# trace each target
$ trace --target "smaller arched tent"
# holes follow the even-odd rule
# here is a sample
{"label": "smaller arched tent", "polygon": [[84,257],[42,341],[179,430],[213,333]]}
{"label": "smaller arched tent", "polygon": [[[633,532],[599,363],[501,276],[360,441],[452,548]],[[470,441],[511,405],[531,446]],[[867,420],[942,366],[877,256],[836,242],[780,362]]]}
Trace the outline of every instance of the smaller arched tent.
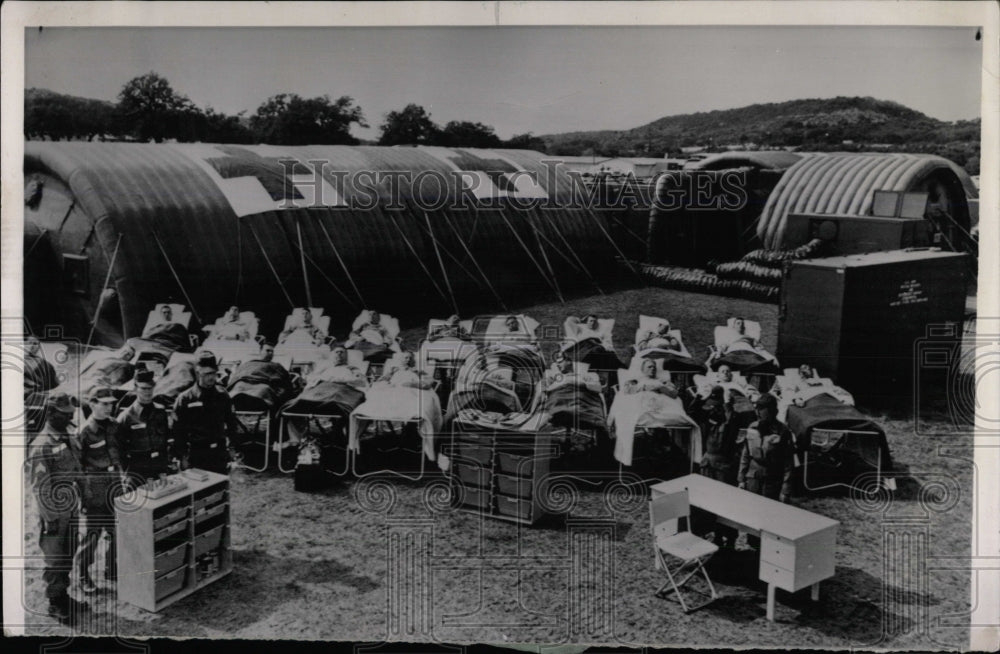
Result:
{"label": "smaller arched tent", "polygon": [[732,151],[713,154],[703,158],[686,163],[683,169],[694,170],[722,170],[746,167],[757,169],[785,170],[810,154],[784,151]]}
{"label": "smaller arched tent", "polygon": [[875,191],[913,192],[924,191],[928,193],[926,218],[933,221],[944,237],[946,246],[957,251],[970,251],[970,218],[967,197],[977,197],[974,186],[964,170],[949,160],[937,156],[917,154],[847,153],[815,154],[802,159],[789,167],[770,195],[757,224],[757,235],[767,249],[785,249],[803,245],[785,238],[788,215],[795,213],[842,214],[861,216],[871,215]]}

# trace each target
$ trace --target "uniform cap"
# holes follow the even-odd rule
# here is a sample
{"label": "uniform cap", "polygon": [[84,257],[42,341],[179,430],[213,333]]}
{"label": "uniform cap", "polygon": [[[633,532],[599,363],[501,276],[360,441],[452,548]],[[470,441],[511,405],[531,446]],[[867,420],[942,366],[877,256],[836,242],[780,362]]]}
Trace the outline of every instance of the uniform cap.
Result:
{"label": "uniform cap", "polygon": [[144,369],[138,371],[135,375],[135,384],[155,384],[155,377],[153,371],[144,368]]}
{"label": "uniform cap", "polygon": [[214,354],[206,351],[201,353],[198,358],[196,364],[198,367],[202,367],[214,369],[218,368],[217,360]]}
{"label": "uniform cap", "polygon": [[51,393],[47,401],[47,408],[50,410],[56,410],[65,413],[74,413],[78,404],[76,398],[62,392]]}
{"label": "uniform cap", "polygon": [[99,401],[110,398],[114,401],[115,397],[113,390],[109,387],[105,386],[101,386],[94,389],[91,394],[90,399],[91,402]]}

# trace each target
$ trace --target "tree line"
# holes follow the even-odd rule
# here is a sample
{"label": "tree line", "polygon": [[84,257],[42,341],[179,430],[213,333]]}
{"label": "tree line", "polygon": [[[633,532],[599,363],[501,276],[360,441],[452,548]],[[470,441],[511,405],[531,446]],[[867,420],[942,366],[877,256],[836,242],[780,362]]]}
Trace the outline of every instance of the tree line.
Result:
{"label": "tree line", "polygon": [[[293,93],[281,93],[268,98],[250,116],[245,112],[231,115],[200,107],[173,89],[168,80],[154,71],[128,80],[119,93],[116,103],[64,95],[41,89],[28,89],[25,98],[25,134],[28,139],[165,141],[287,145],[322,144],[356,145],[362,142],[350,133],[351,126],[369,127],[362,109],[349,95],[332,100],[328,95],[306,98]],[[529,133],[517,135],[507,140],[499,138],[492,126],[470,121],[451,121],[441,126],[432,121],[429,113],[420,105],[410,104],[401,110],[389,112],[380,126],[379,145],[433,145],[457,147],[512,148],[544,150],[545,142]]]}

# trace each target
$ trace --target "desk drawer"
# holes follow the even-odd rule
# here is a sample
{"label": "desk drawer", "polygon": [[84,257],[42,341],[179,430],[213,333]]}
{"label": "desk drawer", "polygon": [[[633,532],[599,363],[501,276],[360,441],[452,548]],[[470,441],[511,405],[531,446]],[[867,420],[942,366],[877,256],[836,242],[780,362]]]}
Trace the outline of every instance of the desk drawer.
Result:
{"label": "desk drawer", "polygon": [[187,571],[187,567],[183,565],[174,570],[163,575],[155,579],[154,594],[156,601],[158,601],[181,590],[184,586]]}
{"label": "desk drawer", "polygon": [[794,571],[796,568],[796,544],[786,539],[765,532],[761,534],[760,555],[761,562],[766,562],[785,569]]}
{"label": "desk drawer", "polygon": [[492,482],[492,472],[489,466],[478,465],[462,463],[455,463],[455,469],[456,473],[459,478],[464,484],[479,487],[489,487]]}
{"label": "desk drawer", "polygon": [[773,584],[778,587],[790,592],[795,592],[794,579],[794,573],[790,570],[775,565],[767,562],[762,559],[760,563],[759,572],[759,577],[762,581]]}
{"label": "desk drawer", "polygon": [[479,444],[460,441],[458,445],[458,454],[461,459],[465,459],[467,463],[474,465],[477,463],[481,464],[487,468],[491,466],[493,454],[492,448],[488,445]]}

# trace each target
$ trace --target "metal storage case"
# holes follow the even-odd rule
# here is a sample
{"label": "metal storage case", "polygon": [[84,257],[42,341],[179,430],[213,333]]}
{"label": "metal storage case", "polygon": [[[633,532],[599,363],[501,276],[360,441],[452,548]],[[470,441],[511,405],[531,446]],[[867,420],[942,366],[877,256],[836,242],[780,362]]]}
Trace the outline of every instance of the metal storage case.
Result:
{"label": "metal storage case", "polygon": [[958,324],[952,333],[959,334],[964,315],[966,288],[967,254],[922,249],[869,253],[792,262],[785,270],[781,297],[777,356],[785,368],[807,363],[815,366],[821,375],[831,377],[865,403],[897,402],[912,396],[915,343],[926,336],[930,325]]}
{"label": "metal storage case", "polygon": [[[141,488],[133,494],[121,496],[116,501],[118,532],[116,541],[118,565],[118,599],[149,611],[156,612],[229,574],[232,569],[232,555],[230,547],[229,479],[222,475],[204,471],[205,480],[197,480],[180,475],[187,485],[175,492],[150,500]],[[219,553],[219,567],[207,575],[201,574],[196,565],[197,557],[212,551]]]}

